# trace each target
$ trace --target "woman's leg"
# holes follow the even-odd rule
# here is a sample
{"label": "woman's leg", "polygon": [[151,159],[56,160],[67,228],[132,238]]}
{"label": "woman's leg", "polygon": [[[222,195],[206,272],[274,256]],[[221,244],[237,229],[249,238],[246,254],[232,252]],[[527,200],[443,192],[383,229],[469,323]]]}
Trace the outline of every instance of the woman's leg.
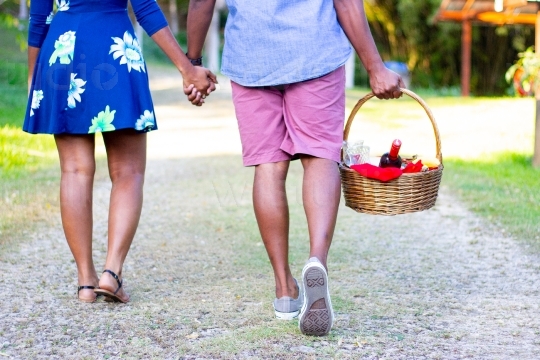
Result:
{"label": "woman's leg", "polygon": [[289,166],[289,161],[281,161],[283,162],[261,164],[255,167],[255,173],[253,193],[254,209],[261,236],[274,271],[276,286],[276,297],[280,298],[284,296],[288,296],[294,298],[298,298],[298,291],[290,270],[288,259],[288,250],[289,214],[285,183]]}
{"label": "woman's leg", "polygon": [[[59,154],[61,171],[60,203],[62,223],[67,241],[76,262],[78,273],[78,283],[82,286],[98,286],[98,279],[92,259],[92,200],[93,182],[95,170],[94,149],[94,135],[54,135]],[[84,301],[95,301],[95,295],[92,289],[82,289],[78,294],[80,299]]]}
{"label": "woman's leg", "polygon": [[[112,183],[112,187],[110,200],[108,234],[108,249],[105,268],[115,273],[122,279],[122,267],[135,234],[139,221],[142,207],[143,195],[143,189],[146,161],[146,134],[138,133],[132,130],[121,130],[109,133],[103,133],[104,140],[107,152],[109,172]],[[117,281],[108,273],[103,273],[99,282],[100,288],[114,292],[118,287]],[[127,302],[129,297],[122,287],[116,295]]]}

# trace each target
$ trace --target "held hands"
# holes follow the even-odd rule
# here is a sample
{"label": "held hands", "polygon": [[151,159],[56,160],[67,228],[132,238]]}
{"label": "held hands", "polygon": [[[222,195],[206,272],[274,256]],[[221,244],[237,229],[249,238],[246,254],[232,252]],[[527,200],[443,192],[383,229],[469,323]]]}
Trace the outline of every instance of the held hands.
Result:
{"label": "held hands", "polygon": [[216,76],[209,70],[203,67],[197,66],[192,66],[189,72],[186,72],[183,76],[184,92],[190,102],[196,106],[202,106],[206,97],[217,88],[215,86],[218,82]]}
{"label": "held hands", "polygon": [[390,70],[383,65],[383,66],[369,74],[370,78],[370,85],[373,92],[376,97],[380,99],[395,99],[400,97],[403,95],[399,88],[405,88],[405,85],[400,75]]}

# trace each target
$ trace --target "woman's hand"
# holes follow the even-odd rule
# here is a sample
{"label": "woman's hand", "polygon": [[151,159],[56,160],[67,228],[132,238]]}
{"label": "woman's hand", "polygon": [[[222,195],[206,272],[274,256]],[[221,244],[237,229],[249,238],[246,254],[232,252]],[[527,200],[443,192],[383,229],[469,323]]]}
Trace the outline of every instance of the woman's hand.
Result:
{"label": "woman's hand", "polygon": [[[217,82],[217,78],[212,72],[205,68],[192,65],[190,61],[183,52],[168,26],[167,26],[154,33],[151,37],[171,60],[176,67],[182,74],[184,86],[184,92],[193,104],[199,106],[204,103],[203,99],[213,91]],[[188,87],[193,85],[193,89]],[[196,93],[193,92],[195,89]]]}
{"label": "woman's hand", "polygon": [[184,93],[192,104],[196,106],[201,106],[204,102],[204,98],[203,98],[201,93],[197,90],[193,84],[188,85],[187,88],[184,84]]}
{"label": "woman's hand", "polygon": [[216,89],[215,84],[218,82],[216,76],[209,70],[203,67],[193,66],[190,70],[183,74],[184,92],[188,99],[193,105],[200,106],[204,103],[204,99],[212,92]]}

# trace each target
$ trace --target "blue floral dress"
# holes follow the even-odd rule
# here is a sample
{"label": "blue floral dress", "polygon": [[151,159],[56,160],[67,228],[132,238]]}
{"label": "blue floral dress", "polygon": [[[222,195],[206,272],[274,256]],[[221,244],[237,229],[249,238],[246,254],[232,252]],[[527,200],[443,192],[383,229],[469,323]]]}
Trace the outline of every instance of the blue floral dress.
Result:
{"label": "blue floral dress", "polygon": [[[143,132],[157,129],[149,86],[147,71],[139,41],[136,37],[127,10],[127,0],[56,0],[56,14],[53,10],[53,0],[31,0],[28,45],[40,48],[34,72],[23,130],[30,133],[63,134],[84,134],[125,129],[133,129]],[[138,21],[150,36],[168,24],[155,0],[131,0],[132,6]]]}

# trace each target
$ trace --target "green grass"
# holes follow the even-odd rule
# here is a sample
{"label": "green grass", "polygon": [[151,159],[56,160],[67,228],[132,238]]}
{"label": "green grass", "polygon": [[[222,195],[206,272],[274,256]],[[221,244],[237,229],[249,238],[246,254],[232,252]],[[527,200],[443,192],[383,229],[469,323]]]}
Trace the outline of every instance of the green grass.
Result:
{"label": "green grass", "polygon": [[26,167],[6,172],[0,174],[0,214],[0,256],[5,246],[17,244],[39,223],[58,216],[58,184],[59,172],[57,168],[53,166],[41,167],[37,170]]}
{"label": "green grass", "polygon": [[44,165],[49,165],[56,157],[54,138],[49,135],[30,135],[23,132],[20,128],[10,125],[6,125],[0,128],[0,176],[15,176],[21,172],[28,170],[33,170]]}
{"label": "green grass", "polygon": [[21,129],[24,119],[27,102],[27,76],[26,51],[21,48],[21,38],[26,33],[5,25],[0,28],[0,46],[2,50],[0,54],[0,179],[4,180],[9,177],[16,178],[26,171],[33,171],[42,166],[49,166],[56,157],[54,141],[51,136],[38,135],[34,136],[24,133]]}
{"label": "green grass", "polygon": [[47,135],[31,135],[23,132],[21,128],[24,120],[27,101],[27,76],[26,53],[23,47],[25,32],[12,27],[0,26],[0,100],[0,207],[9,211],[2,211],[0,218],[0,247],[13,242],[17,238],[36,221],[43,218],[45,210],[51,208],[51,203],[56,203],[56,193],[58,173],[56,169],[57,158],[53,136]]}
{"label": "green grass", "polygon": [[445,159],[445,176],[443,176],[443,184],[447,185],[453,190],[467,203],[471,210],[500,225],[507,232],[519,239],[540,245],[540,169],[534,169],[531,165],[531,157],[527,155],[510,153],[494,154],[488,159],[474,160]]}
{"label": "green grass", "polygon": [[0,53],[0,127],[7,125],[13,125],[21,128],[24,118],[27,100],[27,77],[26,50],[21,48],[21,43],[24,43],[24,39],[20,39],[25,33],[14,28],[7,28],[5,25],[0,27],[0,47],[2,50]]}
{"label": "green grass", "polygon": [[[3,82],[0,86],[0,126],[11,125],[21,128],[24,120],[27,98],[27,91],[26,87],[5,85]],[[0,72],[1,70],[1,64],[0,66]]]}

